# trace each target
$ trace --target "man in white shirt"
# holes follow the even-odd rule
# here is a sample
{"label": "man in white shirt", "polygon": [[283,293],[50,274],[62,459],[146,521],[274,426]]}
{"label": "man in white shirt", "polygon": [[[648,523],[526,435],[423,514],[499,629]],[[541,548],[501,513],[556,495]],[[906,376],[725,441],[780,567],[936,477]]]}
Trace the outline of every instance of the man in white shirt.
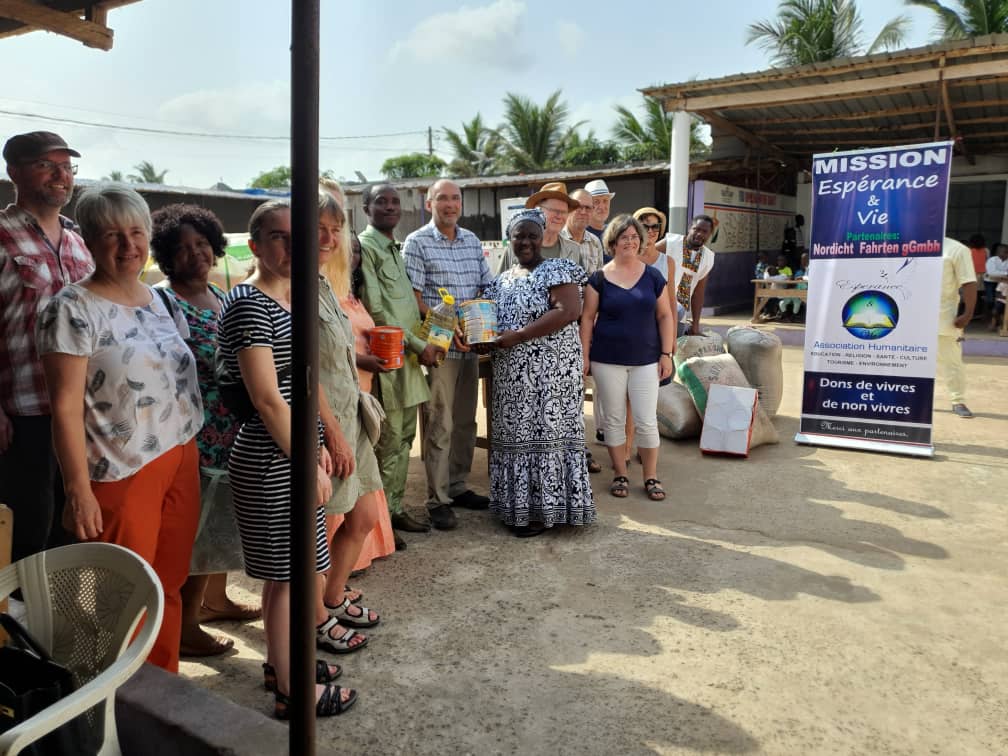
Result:
{"label": "man in white shirt", "polygon": [[667,253],[669,266],[674,266],[674,275],[670,276],[670,283],[674,286],[679,307],[679,334],[701,335],[700,320],[704,301],[707,279],[714,265],[714,252],[704,245],[712,234],[715,226],[714,220],[709,216],[700,214],[694,217],[686,235],[670,234],[656,246]]}
{"label": "man in white shirt", "polygon": [[570,194],[571,198],[578,202],[579,206],[569,213],[566,224],[560,232],[560,237],[573,241],[580,249],[580,263],[589,275],[602,267],[604,252],[600,239],[593,234],[586,231],[593,211],[593,199],[590,193],[584,189],[579,189]]}
{"label": "man in white shirt", "polygon": [[[943,244],[943,270],[939,311],[938,342],[938,363],[942,370],[952,403],[952,411],[961,418],[972,418],[973,414],[964,403],[965,387],[965,376],[960,343],[962,331],[972,318],[977,298],[977,282],[970,249],[961,243],[946,237]],[[957,315],[961,293],[964,309],[962,315]]]}
{"label": "man in white shirt", "polygon": [[986,294],[986,300],[989,304],[991,315],[991,322],[988,329],[994,331],[997,327],[998,311],[995,305],[996,299],[996,290],[999,284],[1008,284],[1008,245],[1000,243],[994,246],[993,255],[987,259],[984,277],[984,283]]}
{"label": "man in white shirt", "polygon": [[597,179],[587,183],[585,189],[593,198],[593,210],[586,230],[597,237],[601,241],[611,209],[611,201],[615,196],[615,192],[610,192],[605,180]]}

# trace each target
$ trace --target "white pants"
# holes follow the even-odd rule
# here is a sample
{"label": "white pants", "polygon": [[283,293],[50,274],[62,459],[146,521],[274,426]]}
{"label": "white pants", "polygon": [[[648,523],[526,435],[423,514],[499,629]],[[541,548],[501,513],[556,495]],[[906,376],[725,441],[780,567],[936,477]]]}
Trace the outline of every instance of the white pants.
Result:
{"label": "white pants", "polygon": [[596,431],[604,431],[604,410],[602,404],[602,398],[599,390],[595,384],[593,376],[590,375],[585,377],[585,388],[592,388],[592,412]]}
{"label": "white pants", "polygon": [[939,334],[938,341],[938,366],[944,378],[952,404],[964,403],[965,387],[965,373],[961,345],[957,340],[962,331],[955,331],[948,334]]}
{"label": "white pants", "polygon": [[619,446],[626,442],[626,400],[628,395],[635,427],[637,446],[645,449],[658,448],[660,444],[657,422],[657,406],[659,379],[657,363],[638,366],[630,366],[593,362],[591,368],[597,394],[601,396],[605,408],[604,429],[606,447]]}

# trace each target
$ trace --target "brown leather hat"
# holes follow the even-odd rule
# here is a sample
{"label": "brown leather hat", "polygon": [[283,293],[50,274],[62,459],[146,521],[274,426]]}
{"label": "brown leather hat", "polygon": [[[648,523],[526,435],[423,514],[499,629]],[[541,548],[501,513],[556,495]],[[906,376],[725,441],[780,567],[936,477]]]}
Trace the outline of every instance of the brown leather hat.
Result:
{"label": "brown leather hat", "polygon": [[36,131],[13,136],[6,143],[3,149],[3,157],[8,164],[15,164],[35,160],[47,153],[54,150],[64,150],[74,157],[80,157],[80,153],[70,148],[62,137],[54,133],[45,131]]}
{"label": "brown leather hat", "polygon": [[551,182],[542,186],[540,190],[527,199],[525,205],[526,208],[532,208],[536,207],[543,201],[547,199],[558,199],[567,203],[570,210],[574,210],[580,208],[580,203],[569,196],[565,184],[561,182]]}

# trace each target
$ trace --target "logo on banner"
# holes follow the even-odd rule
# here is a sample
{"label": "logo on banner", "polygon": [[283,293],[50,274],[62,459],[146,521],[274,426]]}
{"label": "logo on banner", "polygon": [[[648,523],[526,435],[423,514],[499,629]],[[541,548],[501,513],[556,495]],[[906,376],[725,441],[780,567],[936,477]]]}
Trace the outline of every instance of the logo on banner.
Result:
{"label": "logo on banner", "polygon": [[852,335],[861,340],[875,340],[886,336],[894,330],[899,320],[899,309],[894,299],[882,291],[866,290],[853,295],[844,305],[841,314],[843,327]]}

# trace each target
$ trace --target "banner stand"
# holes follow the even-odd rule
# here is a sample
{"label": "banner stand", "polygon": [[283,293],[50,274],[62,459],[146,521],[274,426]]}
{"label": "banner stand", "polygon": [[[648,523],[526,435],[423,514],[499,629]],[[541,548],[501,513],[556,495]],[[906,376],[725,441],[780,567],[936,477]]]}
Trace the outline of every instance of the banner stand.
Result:
{"label": "banner stand", "polygon": [[797,443],[929,457],[933,456],[932,419],[938,340],[938,317],[943,266],[942,256],[952,150],[951,141],[813,155],[813,190],[802,407]]}

